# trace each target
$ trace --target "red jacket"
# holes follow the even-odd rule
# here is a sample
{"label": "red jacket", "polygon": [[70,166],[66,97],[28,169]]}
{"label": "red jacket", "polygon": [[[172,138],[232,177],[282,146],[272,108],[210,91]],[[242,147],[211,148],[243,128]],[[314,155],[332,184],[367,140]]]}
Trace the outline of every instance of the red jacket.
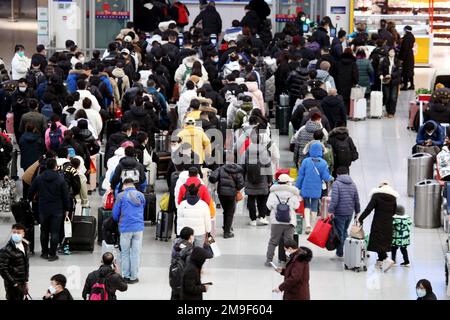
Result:
{"label": "red jacket", "polygon": [[298,251],[291,256],[285,268],[281,273],[285,278],[284,282],[278,287],[283,293],[283,300],[310,300],[309,279],[309,263],[312,258],[312,253],[310,249],[302,246]]}
{"label": "red jacket", "polygon": [[207,188],[205,185],[201,184],[202,182],[199,178],[195,177],[191,177],[189,178],[188,178],[185,184],[181,186],[178,198],[178,204],[180,204],[183,200],[186,193],[186,185],[188,186],[192,184],[195,184],[196,186],[201,185],[199,189],[198,194],[201,200],[202,200],[209,205],[210,205],[211,201],[211,197]]}

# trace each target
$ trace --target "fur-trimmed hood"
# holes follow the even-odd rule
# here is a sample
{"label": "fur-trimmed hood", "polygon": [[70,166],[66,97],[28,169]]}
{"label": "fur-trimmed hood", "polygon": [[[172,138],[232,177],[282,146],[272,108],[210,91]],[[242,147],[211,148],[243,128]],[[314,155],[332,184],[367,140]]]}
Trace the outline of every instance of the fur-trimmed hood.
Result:
{"label": "fur-trimmed hood", "polygon": [[313,253],[312,252],[309,248],[301,246],[299,249],[301,250],[301,252],[295,254],[297,260],[303,262],[309,262],[311,261],[313,257]]}
{"label": "fur-trimmed hood", "polygon": [[275,184],[271,186],[270,191],[271,192],[289,192],[293,194],[291,195],[295,195],[299,196],[299,190],[294,186],[286,184]]}
{"label": "fur-trimmed hood", "polygon": [[376,188],[372,189],[371,194],[371,196],[375,194],[380,194],[378,193],[390,195],[396,198],[399,198],[399,196],[398,192],[393,189],[390,185],[383,185],[383,186]]}

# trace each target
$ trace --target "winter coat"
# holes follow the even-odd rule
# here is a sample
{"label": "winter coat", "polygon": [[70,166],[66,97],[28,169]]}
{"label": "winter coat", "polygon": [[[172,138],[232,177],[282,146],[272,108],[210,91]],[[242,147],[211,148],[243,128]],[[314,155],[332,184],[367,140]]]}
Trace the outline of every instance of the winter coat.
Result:
{"label": "winter coat", "polygon": [[253,104],[250,102],[243,102],[240,107],[236,112],[234,120],[233,129],[239,129],[244,125],[242,124],[247,123],[250,117],[250,114],[253,109]]}
{"label": "winter coat", "polygon": [[150,116],[147,111],[143,107],[137,106],[133,106],[130,110],[126,112],[122,118],[123,123],[130,123],[134,122],[138,123],[140,131],[146,132],[149,136],[149,141],[152,140],[154,141],[154,133],[156,133],[155,126]]}
{"label": "winter coat", "polygon": [[318,27],[316,31],[313,32],[311,38],[311,42],[317,42],[320,46],[322,48],[326,47],[329,48],[330,46],[330,35],[329,37],[328,32],[325,28],[321,27]]}
{"label": "winter coat", "polygon": [[209,177],[209,182],[213,183],[217,183],[217,191],[218,195],[223,196],[235,196],[237,192],[243,188],[245,184],[243,177],[243,171],[242,167],[236,164],[224,164],[224,165],[212,172]]}
{"label": "winter coat", "polygon": [[432,135],[428,135],[425,129],[425,122],[419,129],[418,134],[417,132],[416,143],[419,145],[424,145],[425,141],[431,139],[432,141],[432,145],[437,146],[441,146],[444,144],[445,136],[445,128],[444,128],[439,124],[436,121],[430,120],[426,122],[426,123],[430,122],[434,124],[435,128],[435,129]]}
{"label": "winter coat", "polygon": [[402,65],[400,61],[396,58],[394,60],[394,65],[390,74],[389,71],[390,61],[389,57],[388,57],[381,59],[378,72],[379,74],[384,76],[389,75],[391,76],[391,80],[389,85],[395,86],[400,84],[401,80],[402,70]]}
{"label": "winter coat", "polygon": [[197,94],[195,89],[193,90],[187,90],[181,94],[179,101],[177,102],[177,106],[179,118],[181,123],[183,123],[185,116],[187,113],[189,109],[191,100],[197,98]]}
{"label": "winter coat", "polygon": [[11,63],[11,68],[12,80],[16,80],[16,81],[22,78],[26,78],[27,73],[29,69],[31,66],[31,60],[25,56],[21,57],[18,53],[15,53]]}
{"label": "winter coat", "polygon": [[178,208],[177,213],[177,234],[180,234],[181,230],[185,227],[189,227],[193,229],[196,236],[204,235],[205,234],[211,232],[211,222],[210,209],[208,204],[202,200],[201,200],[199,196],[194,196],[188,195],[185,200],[183,200]]}
{"label": "winter coat", "polygon": [[44,142],[38,133],[26,132],[21,136],[19,143],[20,150],[21,156],[20,166],[24,171],[40,158],[45,151]]}
{"label": "winter coat", "polygon": [[214,34],[219,35],[222,30],[222,20],[220,15],[214,6],[210,6],[208,5],[205,9],[201,11],[194,21],[192,25],[195,26],[200,22],[202,22],[202,28],[204,32],[208,32],[210,34]]}
{"label": "winter coat", "polygon": [[63,175],[56,171],[52,170],[46,170],[34,179],[28,194],[29,199],[31,202],[36,194],[38,197],[40,215],[45,216],[63,216],[63,212],[69,211],[69,192]]}
{"label": "winter coat", "polygon": [[449,147],[445,145],[442,149],[437,155],[436,160],[437,168],[440,178],[443,179],[450,176],[450,152]]}
{"label": "winter coat", "polygon": [[226,111],[226,106],[224,97],[221,96],[218,92],[213,90],[212,86],[208,83],[207,83],[202,86],[202,88],[206,90],[205,98],[211,99],[212,103],[212,107],[213,107],[218,110],[219,115],[220,113],[221,115],[223,111]]}
{"label": "winter coat", "polygon": [[287,84],[289,95],[293,97],[294,98],[302,98],[307,92],[307,82],[309,78],[308,74],[309,74],[308,70],[305,68],[296,68],[295,70],[291,71],[287,79]]}
{"label": "winter coat", "polygon": [[335,37],[332,42],[331,46],[330,53],[337,61],[340,60],[341,56],[343,53],[343,48],[342,43],[339,38]]}
{"label": "winter coat", "polygon": [[127,283],[120,274],[115,272],[111,266],[106,265],[102,265],[98,270],[92,272],[87,276],[86,280],[82,294],[83,299],[86,300],[92,289],[92,286],[97,282],[100,277],[107,279],[107,283],[106,290],[108,294],[108,300],[117,300],[116,293],[117,289],[122,292],[127,291],[128,287]]}
{"label": "winter coat", "polygon": [[130,109],[134,102],[135,97],[144,92],[143,86],[139,83],[134,83],[133,86],[128,89],[127,89],[122,98],[121,105],[121,109],[123,113],[125,113],[130,110]]}
{"label": "winter coat", "polygon": [[[319,113],[321,116],[321,124],[323,128],[325,137],[326,140],[328,137],[328,131],[331,131],[330,125],[328,119],[324,114],[319,104],[316,108],[316,106],[312,107],[307,107],[308,113],[303,116],[301,120],[300,127],[304,126],[310,120],[314,113]],[[311,101],[313,100],[309,99],[305,101]]]}
{"label": "winter coat", "polygon": [[[298,131],[304,124],[308,121],[304,119],[304,114],[309,112],[310,109],[317,108],[320,110],[320,102],[317,100],[308,98],[295,105],[292,111],[291,122],[295,131]],[[311,119],[309,115],[308,120]]]}
{"label": "winter coat", "polygon": [[[119,101],[121,101],[121,100],[125,94],[125,93],[130,87],[130,82],[129,77],[125,74],[124,69],[118,68],[117,67],[112,71],[112,75],[116,82],[118,86],[119,96]],[[119,81],[121,78],[121,86],[119,86]]]}
{"label": "winter coat", "polygon": [[405,77],[414,77],[414,68],[415,64],[414,55],[414,50],[413,52],[415,42],[415,38],[412,32],[405,32],[405,33],[401,41],[399,54],[398,57],[402,62],[402,75]]}
{"label": "winter coat", "polygon": [[25,127],[27,123],[32,123],[34,126],[37,132],[43,137],[45,132],[48,127],[48,122],[46,118],[42,114],[37,111],[34,111],[34,110],[24,114],[20,120],[19,129],[20,132],[25,132]]}
{"label": "winter coat", "polygon": [[111,135],[108,140],[105,149],[105,158],[104,165],[108,168],[107,164],[109,159],[114,156],[115,151],[119,148],[122,143],[126,141],[130,141],[129,137],[124,133],[123,132],[119,132]]}
{"label": "winter coat", "polygon": [[334,168],[334,158],[333,151],[331,145],[323,143],[322,141],[317,140],[313,140],[308,143],[303,150],[303,154],[307,156],[309,156],[309,152],[310,148],[311,145],[317,142],[321,143],[323,151],[323,158],[326,162],[330,172],[332,172]]}
{"label": "winter coat", "polygon": [[339,122],[345,124],[347,119],[346,113],[346,109],[343,100],[341,96],[326,96],[321,102],[321,108],[324,114],[329,121],[330,129],[333,130]]}
{"label": "winter coat", "polygon": [[111,178],[111,187],[113,190],[119,187],[119,191],[122,187],[122,181],[121,177],[122,171],[127,170],[139,170],[139,181],[134,185],[138,188],[145,183],[146,179],[145,170],[144,166],[135,158],[126,156],[120,160]]}
{"label": "winter coat", "polygon": [[[296,226],[297,224],[296,214],[295,210],[300,206],[300,199],[299,190],[295,187],[290,185],[284,184],[273,184],[270,189],[270,193],[266,205],[270,212],[270,221],[272,225],[275,224],[291,225]],[[280,203],[289,205],[290,211],[290,222],[287,223],[278,221],[276,218],[277,207]]]}
{"label": "winter coat", "polygon": [[28,241],[22,241],[25,251],[25,255],[21,250],[17,248],[15,243],[10,239],[6,245],[0,251],[0,276],[4,279],[5,285],[11,286],[17,283],[22,284],[28,282],[29,278],[29,253],[30,255],[29,245]]}
{"label": "winter coat", "polygon": [[393,217],[396,213],[398,193],[389,185],[385,185],[381,187],[373,189],[371,195],[371,199],[363,213],[359,216],[358,220],[362,224],[364,219],[374,210],[375,211],[370,231],[369,243],[367,249],[368,251],[384,253],[391,251],[393,228]]}
{"label": "winter coat", "polygon": [[294,155],[294,164],[300,165],[305,157],[303,150],[307,143],[313,140],[314,132],[319,130],[323,130],[322,124],[314,122],[310,120],[304,125],[306,126],[301,127],[295,135],[294,144],[295,142]]}
{"label": "winter coat", "polygon": [[187,193],[186,185],[188,186],[192,184],[200,188],[199,189],[197,194],[206,204],[210,205],[212,199],[209,193],[208,189],[203,183],[201,179],[197,177],[188,177],[185,181],[180,187],[177,196],[177,202],[179,206],[186,198],[188,194]]}
{"label": "winter coat", "polygon": [[82,108],[83,101],[85,98],[89,98],[90,99],[92,103],[91,107],[92,109],[97,111],[100,112],[101,108],[99,103],[96,97],[88,90],[77,90],[80,96],[79,100],[75,101],[74,106],[77,110]]}
{"label": "winter coat", "polygon": [[[328,142],[333,148],[334,156],[335,168],[342,166],[349,168],[352,162],[357,160],[359,156],[356,147],[353,142],[352,138],[349,135],[348,129],[345,127],[339,127],[332,130],[329,135]],[[342,158],[339,152],[339,146],[344,143],[346,143],[351,152],[349,155],[344,158]]]}
{"label": "winter coat", "polygon": [[405,247],[410,245],[410,237],[412,222],[411,218],[407,214],[403,215],[393,215],[393,237],[392,246],[399,247]]}
{"label": "winter coat", "polygon": [[303,160],[299,170],[296,186],[300,191],[301,196],[304,198],[320,199],[322,194],[322,181],[329,182],[333,180],[329,172],[326,161],[322,159],[323,151],[321,143],[316,143],[310,146],[309,157]]}
{"label": "winter coat", "polygon": [[316,79],[321,81],[321,82],[325,83],[329,82],[330,88],[335,89],[336,89],[335,81],[334,80],[333,76],[331,76],[329,72],[324,70],[318,69],[317,71],[317,75]]}
{"label": "winter coat", "polygon": [[336,216],[352,216],[354,212],[359,215],[360,209],[360,204],[358,192],[357,188],[355,184],[349,175],[339,175],[334,182],[332,186],[331,196],[331,200],[328,211]]}
{"label": "winter coat", "polygon": [[144,230],[144,208],[146,204],[146,200],[144,194],[138,191],[133,187],[129,188],[126,188],[123,192],[119,193],[115,201],[113,209],[112,214],[114,221],[118,222],[119,228],[120,233],[133,232],[139,232]]}
{"label": "winter coat", "polygon": [[[50,133],[51,129],[50,127],[46,129],[45,134],[45,145],[48,151],[49,149],[50,151]],[[57,129],[60,129],[61,131],[61,135],[62,139],[64,136],[64,132],[68,129],[58,121],[59,122],[56,122]]]}
{"label": "winter coat", "polygon": [[349,100],[351,92],[351,88],[358,84],[359,78],[358,67],[356,63],[356,58],[351,54],[343,53],[340,59],[337,64],[336,69],[337,77],[335,78],[336,86],[338,93],[344,97],[344,100]]}
{"label": "winter coat", "polygon": [[69,301],[74,300],[71,294],[67,288],[64,288],[63,291],[54,294],[49,297],[50,298],[43,297],[43,300],[52,301]]}
{"label": "winter coat", "polygon": [[77,81],[81,79],[85,74],[84,70],[70,70],[67,79],[67,88],[69,93],[71,94],[76,92],[78,88],[77,85]]}
{"label": "winter coat", "polygon": [[259,90],[257,82],[244,82],[252,96],[254,102],[256,102],[255,106],[261,110],[263,117],[265,114],[265,109],[264,98],[262,93],[261,90]]}
{"label": "winter coat", "polygon": [[208,137],[204,131],[200,128],[191,125],[185,127],[176,135],[182,139],[182,143],[189,143],[192,147],[192,151],[198,155],[199,159],[199,164],[204,163],[206,157],[211,156],[211,143]]}
{"label": "winter coat", "polygon": [[393,47],[394,45],[394,38],[391,32],[387,31],[388,30],[384,28],[378,30],[379,39],[385,40],[388,47]]}
{"label": "winter coat", "polygon": [[369,60],[364,58],[365,59],[357,59],[356,62],[358,68],[358,72],[359,76],[358,85],[366,88],[366,93],[370,92],[371,79],[373,79],[375,75],[374,72],[373,67],[370,61]]}
{"label": "winter coat", "polygon": [[258,31],[259,28],[261,24],[261,21],[257,13],[253,10],[248,10],[245,15],[242,19],[240,23],[240,26],[243,27],[247,26],[248,27],[253,31]]}
{"label": "winter coat", "polygon": [[192,68],[193,64],[196,60],[202,63],[202,74],[201,81],[204,83],[208,81],[208,74],[206,70],[203,65],[202,61],[195,56],[190,56],[185,58],[184,58],[182,62],[176,70],[174,78],[176,83],[177,83],[181,86],[180,91],[182,89],[189,78],[191,74],[192,73],[188,70]]}
{"label": "winter coat", "polygon": [[[97,135],[98,138],[98,136],[102,131],[103,125],[103,121],[101,116],[99,112],[91,108],[88,109],[84,109],[87,115],[87,118],[92,127]],[[94,137],[96,136],[93,133]]]}
{"label": "winter coat", "polygon": [[206,259],[211,258],[208,254],[207,251],[202,248],[198,249],[194,248],[189,258],[184,270],[182,278],[181,293],[181,300],[203,300],[203,292],[206,292],[206,287],[202,285],[201,278],[201,273],[202,267]]}
{"label": "winter coat", "polygon": [[424,113],[424,121],[433,120],[441,124],[442,123],[450,123],[450,105],[445,105],[441,103],[435,103],[431,102],[429,103],[429,107]]}
{"label": "winter coat", "polygon": [[283,300],[310,300],[309,277],[310,279],[309,268],[309,263],[312,259],[313,255],[311,250],[306,247],[300,247],[295,253],[291,254],[285,268],[283,269],[281,273],[284,277],[284,282],[279,286],[279,290],[283,292]]}

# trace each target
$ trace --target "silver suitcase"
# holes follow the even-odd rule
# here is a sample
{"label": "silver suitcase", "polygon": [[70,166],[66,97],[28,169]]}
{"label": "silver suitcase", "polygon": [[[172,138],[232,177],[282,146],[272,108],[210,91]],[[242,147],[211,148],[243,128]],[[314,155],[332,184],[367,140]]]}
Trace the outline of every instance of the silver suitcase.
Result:
{"label": "silver suitcase", "polygon": [[349,237],[345,240],[344,247],[344,266],[346,270],[352,270],[358,272],[362,271],[367,271],[366,250],[365,240],[356,239]]}

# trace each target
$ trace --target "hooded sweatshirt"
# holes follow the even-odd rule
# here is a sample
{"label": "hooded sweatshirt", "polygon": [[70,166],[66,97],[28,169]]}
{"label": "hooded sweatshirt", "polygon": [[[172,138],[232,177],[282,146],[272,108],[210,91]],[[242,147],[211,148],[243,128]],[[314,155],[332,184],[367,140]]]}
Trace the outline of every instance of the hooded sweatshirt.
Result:
{"label": "hooded sweatshirt", "polygon": [[316,79],[322,81],[323,83],[327,83],[328,82],[330,86],[330,88],[335,89],[336,89],[336,87],[334,79],[329,73],[329,72],[324,70],[318,69],[317,71],[317,75]]}
{"label": "hooded sweatshirt", "polygon": [[146,202],[144,195],[133,187],[127,188],[117,196],[112,212],[114,221],[119,222],[119,230],[121,233],[130,232],[139,232],[144,230],[144,209]]}
{"label": "hooded sweatshirt", "polygon": [[250,102],[243,102],[240,107],[241,108],[237,110],[234,122],[233,128],[236,129],[240,129],[245,122],[248,122],[248,119],[253,108],[253,104]]}
{"label": "hooded sweatshirt", "polygon": [[349,175],[339,175],[336,180],[333,184],[331,195],[331,200],[329,208],[329,213],[332,213],[337,216],[352,216],[354,211],[357,215],[360,211],[360,205],[358,192],[356,186]]}

